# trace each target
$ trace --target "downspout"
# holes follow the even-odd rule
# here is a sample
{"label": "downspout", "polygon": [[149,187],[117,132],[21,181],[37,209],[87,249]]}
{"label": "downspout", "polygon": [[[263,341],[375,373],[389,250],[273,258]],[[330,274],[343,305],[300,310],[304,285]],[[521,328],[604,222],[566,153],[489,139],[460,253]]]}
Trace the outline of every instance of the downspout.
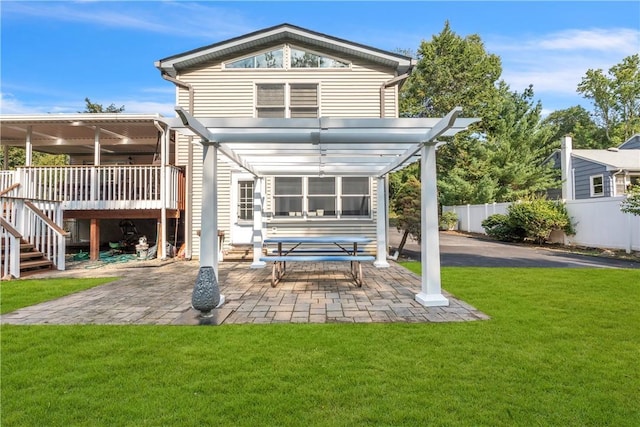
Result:
{"label": "downspout", "polygon": [[162,143],[161,148],[161,152],[160,187],[161,214],[160,221],[160,236],[155,241],[162,243],[157,248],[158,259],[165,260],[167,257],[166,251],[167,247],[167,180],[166,169],[166,148],[168,136],[170,129],[162,127],[156,119],[154,122],[155,127],[161,132],[161,139]]}
{"label": "downspout", "polygon": [[[192,195],[193,175],[193,137],[189,135],[188,140],[187,167],[186,172],[186,179],[185,188],[186,186],[185,203],[186,207],[185,212],[185,259],[190,260],[192,257],[193,244],[192,240],[193,232],[193,199]],[[194,111],[194,90],[191,84],[182,81],[169,75],[165,72],[161,71],[162,78],[173,83],[179,87],[188,90],[188,104],[189,113],[193,115]]]}
{"label": "downspout", "polygon": [[380,118],[385,118],[386,112],[384,98],[385,89],[392,87],[396,85],[401,86],[404,81],[410,76],[412,69],[411,67],[408,72],[399,76],[397,76],[390,80],[381,84],[380,91]]}

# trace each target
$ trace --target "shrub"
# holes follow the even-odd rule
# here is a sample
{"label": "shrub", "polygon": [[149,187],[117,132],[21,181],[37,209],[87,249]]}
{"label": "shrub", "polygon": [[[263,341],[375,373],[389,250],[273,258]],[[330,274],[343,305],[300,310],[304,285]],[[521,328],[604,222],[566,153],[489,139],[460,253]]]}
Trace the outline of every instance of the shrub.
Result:
{"label": "shrub", "polygon": [[453,230],[456,228],[458,221],[458,214],[454,211],[446,211],[442,213],[440,220],[440,228],[443,230]]}
{"label": "shrub", "polygon": [[630,187],[626,199],[622,201],[621,208],[622,212],[629,213],[635,215],[640,216],[640,185],[635,185]]}
{"label": "shrub", "polygon": [[510,241],[521,241],[528,239],[541,243],[545,242],[553,230],[561,230],[570,235],[575,234],[574,228],[565,206],[561,203],[547,200],[542,198],[534,198],[516,203],[509,206],[507,215],[494,214],[481,223],[487,234],[499,240]]}
{"label": "shrub", "polygon": [[515,226],[510,219],[508,215],[500,214],[494,214],[485,219],[481,224],[487,234],[496,239],[503,241],[520,241],[524,240],[526,233],[524,229]]}

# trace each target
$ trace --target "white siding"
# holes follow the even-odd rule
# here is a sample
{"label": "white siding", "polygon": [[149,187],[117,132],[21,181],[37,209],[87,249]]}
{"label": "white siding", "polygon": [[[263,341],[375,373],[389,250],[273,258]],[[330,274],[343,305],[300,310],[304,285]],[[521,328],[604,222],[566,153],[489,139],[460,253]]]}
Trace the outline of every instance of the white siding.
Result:
{"label": "white siding", "polygon": [[[371,65],[359,60],[353,60],[352,67],[348,69],[300,69],[288,70],[260,69],[256,70],[232,69],[223,70],[219,62],[183,73],[178,78],[194,87],[194,109],[191,113],[196,117],[255,117],[255,83],[313,83],[319,85],[320,105],[320,117],[380,117],[382,112],[381,103],[381,86],[395,76],[394,70]],[[362,234],[375,238],[376,232],[376,182],[372,179],[371,209],[372,219],[349,219],[337,221],[322,221],[316,220],[298,221],[268,220],[268,234],[274,233],[301,234]],[[219,163],[218,228],[230,236],[231,175],[229,165],[220,159]],[[199,239],[196,234],[201,227],[200,215],[202,187],[202,148],[196,143],[194,147],[193,192],[193,257],[199,257]],[[397,117],[397,85],[383,91],[385,117]],[[187,163],[187,138],[180,137],[177,150],[177,163],[182,165]],[[266,179],[266,211],[272,211],[272,179]],[[188,91],[178,89],[178,104],[188,109]]]}

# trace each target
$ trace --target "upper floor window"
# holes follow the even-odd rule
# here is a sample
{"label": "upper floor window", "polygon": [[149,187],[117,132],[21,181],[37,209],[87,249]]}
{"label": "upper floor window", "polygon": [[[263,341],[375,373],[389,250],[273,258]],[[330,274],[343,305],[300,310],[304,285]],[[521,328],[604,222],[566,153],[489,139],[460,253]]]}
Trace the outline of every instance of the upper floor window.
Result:
{"label": "upper floor window", "polygon": [[301,69],[305,68],[322,69],[347,69],[351,66],[349,62],[302,49],[286,45],[282,47],[263,52],[239,59],[232,60],[223,64],[225,69]]}
{"label": "upper floor window", "polygon": [[603,175],[595,175],[590,177],[590,189],[591,197],[599,197],[604,196],[604,179]]}
{"label": "upper floor window", "polygon": [[293,48],[291,48],[291,68],[348,68],[350,64],[339,60],[324,56],[319,55],[314,53]]}
{"label": "upper floor window", "polygon": [[318,85],[306,83],[291,83],[289,84],[281,83],[256,84],[256,117],[261,118],[315,118],[319,116],[318,103]]}
{"label": "upper floor window", "polygon": [[283,48],[278,50],[273,50],[225,64],[225,68],[246,68],[250,69],[259,68],[283,68]]}

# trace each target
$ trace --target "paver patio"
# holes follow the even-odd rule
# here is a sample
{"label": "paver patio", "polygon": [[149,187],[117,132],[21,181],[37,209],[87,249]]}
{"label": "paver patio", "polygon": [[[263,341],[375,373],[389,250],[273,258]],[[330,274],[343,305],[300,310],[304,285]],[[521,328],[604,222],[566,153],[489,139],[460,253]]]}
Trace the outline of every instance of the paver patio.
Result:
{"label": "paver patio", "polygon": [[[219,269],[220,290],[227,302],[216,311],[211,324],[306,323],[348,322],[353,323],[392,322],[452,322],[482,320],[490,317],[443,291],[450,301],[449,307],[424,307],[413,299],[420,290],[420,278],[392,261],[390,268],[379,269],[370,264],[362,264],[366,284],[359,289],[350,278],[348,265],[341,263],[291,264],[283,280],[274,289],[270,285],[271,268],[254,269],[247,262],[222,262]],[[3,324],[123,324],[178,325],[202,324],[197,312],[191,308],[191,294],[199,267],[198,261],[167,260],[131,261],[131,262],[90,269],[76,266],[62,272],[51,272],[33,277],[94,277],[113,276],[122,278],[114,282],[2,315],[0,319]]]}

